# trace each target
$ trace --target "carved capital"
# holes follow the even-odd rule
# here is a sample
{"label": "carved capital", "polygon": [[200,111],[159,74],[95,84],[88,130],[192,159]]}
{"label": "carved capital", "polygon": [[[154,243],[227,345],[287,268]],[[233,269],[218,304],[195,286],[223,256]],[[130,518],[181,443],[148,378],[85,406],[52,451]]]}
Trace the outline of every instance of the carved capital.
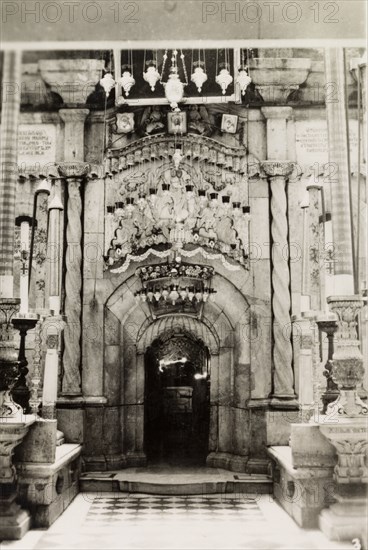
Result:
{"label": "carved capital", "polygon": [[363,306],[363,301],[359,295],[355,296],[333,296],[327,298],[327,302],[331,311],[332,311],[337,315],[338,319],[339,332],[341,333],[341,337],[345,339],[357,339],[356,328],[356,322],[355,320],[358,313]]}
{"label": "carved capital", "polygon": [[294,169],[295,165],[292,161],[279,161],[270,160],[266,161],[261,161],[261,168],[264,173],[266,177],[272,178],[277,177],[281,177],[286,178],[291,175]]}
{"label": "carved capital", "polygon": [[65,123],[72,123],[79,122],[84,123],[84,122],[90,111],[87,109],[60,109],[59,112],[60,117],[64,122]]}
{"label": "carved capital", "polygon": [[87,177],[90,171],[90,166],[88,163],[80,162],[63,162],[58,165],[58,171],[60,175],[66,179],[81,179]]}
{"label": "carved capital", "polygon": [[355,420],[354,423],[350,421],[345,422],[341,419],[339,425],[329,426],[321,426],[320,429],[322,433],[336,449],[338,454],[338,463],[335,467],[334,475],[338,483],[346,484],[357,483],[368,483],[367,453],[368,453],[367,425],[366,421]]}

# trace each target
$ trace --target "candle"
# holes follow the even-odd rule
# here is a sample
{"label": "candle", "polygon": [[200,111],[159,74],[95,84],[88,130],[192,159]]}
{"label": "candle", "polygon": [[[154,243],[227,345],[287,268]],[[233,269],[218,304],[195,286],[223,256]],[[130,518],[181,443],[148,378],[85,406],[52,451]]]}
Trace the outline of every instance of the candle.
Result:
{"label": "candle", "polygon": [[28,313],[29,307],[28,282],[28,278],[29,274],[28,269],[29,238],[29,221],[22,221],[20,225],[21,254],[21,262],[22,262],[20,278],[20,314],[24,314]]}
{"label": "candle", "polygon": [[56,194],[49,205],[50,222],[49,231],[49,246],[51,246],[52,254],[50,265],[50,285],[49,306],[50,310],[53,310],[55,315],[59,315],[60,311],[60,214],[63,209],[63,207],[60,199]]}

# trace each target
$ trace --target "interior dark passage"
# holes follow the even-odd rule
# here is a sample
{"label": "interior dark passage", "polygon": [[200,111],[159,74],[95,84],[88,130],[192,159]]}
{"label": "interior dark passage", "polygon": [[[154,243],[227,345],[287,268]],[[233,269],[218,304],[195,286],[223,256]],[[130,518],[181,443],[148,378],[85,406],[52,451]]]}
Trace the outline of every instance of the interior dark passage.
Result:
{"label": "interior dark passage", "polygon": [[154,342],[151,347],[147,350],[145,358],[145,449],[147,458],[150,463],[155,463],[199,465],[204,464],[208,451],[209,423],[209,387],[210,383],[209,354],[207,349],[202,342],[195,340],[190,336],[182,334],[164,336]]}

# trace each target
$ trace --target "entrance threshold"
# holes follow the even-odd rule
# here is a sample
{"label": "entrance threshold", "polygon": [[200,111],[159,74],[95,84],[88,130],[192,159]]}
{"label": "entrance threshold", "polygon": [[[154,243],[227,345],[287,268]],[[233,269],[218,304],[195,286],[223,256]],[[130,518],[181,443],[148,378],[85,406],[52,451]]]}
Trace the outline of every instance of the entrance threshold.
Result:
{"label": "entrance threshold", "polygon": [[171,495],[196,495],[234,493],[241,495],[249,494],[255,495],[272,493],[273,483],[271,477],[261,474],[239,474],[218,468],[181,466],[153,465],[144,467],[137,467],[111,472],[85,472],[80,479],[80,491],[85,492],[120,492]]}

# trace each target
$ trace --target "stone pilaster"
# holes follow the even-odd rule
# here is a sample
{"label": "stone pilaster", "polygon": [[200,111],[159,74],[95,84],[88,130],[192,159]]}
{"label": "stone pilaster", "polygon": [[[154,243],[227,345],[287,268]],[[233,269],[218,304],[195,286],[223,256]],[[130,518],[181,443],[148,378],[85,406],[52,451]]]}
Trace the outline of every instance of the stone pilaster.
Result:
{"label": "stone pilaster", "polygon": [[80,161],[74,163],[63,163],[59,165],[59,171],[62,177],[66,179],[68,194],[67,206],[66,251],[65,262],[66,266],[65,285],[65,295],[64,312],[67,318],[67,323],[64,333],[63,373],[62,386],[62,393],[66,395],[81,395],[81,376],[80,372],[81,350],[81,326],[82,304],[81,292],[82,288],[82,209],[81,186],[89,170],[89,165]]}
{"label": "stone pilaster", "polygon": [[295,407],[294,377],[292,365],[293,355],[291,340],[291,310],[289,256],[287,205],[286,185],[288,176],[292,173],[294,164],[290,162],[264,161],[261,165],[270,183],[271,197],[271,204],[272,262],[272,282],[273,332],[274,341],[273,352],[273,364],[274,368],[273,377],[273,403],[287,406],[291,404]]}

